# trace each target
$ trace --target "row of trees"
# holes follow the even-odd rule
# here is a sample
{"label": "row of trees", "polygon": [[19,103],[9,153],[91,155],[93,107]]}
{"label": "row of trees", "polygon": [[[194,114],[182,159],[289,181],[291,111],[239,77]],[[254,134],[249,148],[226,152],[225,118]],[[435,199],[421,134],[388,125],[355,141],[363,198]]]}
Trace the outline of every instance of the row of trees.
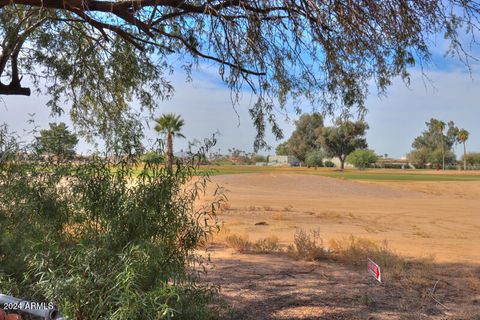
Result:
{"label": "row of trees", "polygon": [[456,163],[456,157],[453,148],[457,143],[463,145],[463,166],[466,171],[468,163],[466,144],[470,134],[467,130],[457,127],[453,121],[446,122],[433,118],[426,122],[427,129],[419,136],[415,138],[412,144],[413,150],[407,156],[410,162],[417,167],[424,167],[428,164],[444,169],[446,165],[452,165]]}
{"label": "row of trees", "polygon": [[365,149],[368,147],[365,136],[366,132],[370,126],[363,120],[353,121],[343,118],[337,118],[332,126],[324,126],[324,118],[319,112],[309,114],[303,114],[295,123],[296,128],[288,140],[278,145],[276,149],[277,155],[293,155],[304,163],[311,162],[306,160],[322,155],[329,157],[338,157],[341,165],[341,169],[344,169],[344,165],[348,155],[357,149]]}
{"label": "row of trees", "polygon": [[[48,129],[40,130],[39,134],[35,139],[35,146],[37,154],[52,156],[62,160],[73,159],[75,155],[75,149],[79,141],[77,135],[69,130],[66,124],[62,122],[60,123],[50,123]],[[154,130],[165,136],[166,144],[167,167],[170,172],[172,171],[174,159],[173,154],[173,138],[177,137],[186,138],[181,132],[184,125],[184,120],[178,115],[171,113],[167,113],[155,119],[155,125]]]}

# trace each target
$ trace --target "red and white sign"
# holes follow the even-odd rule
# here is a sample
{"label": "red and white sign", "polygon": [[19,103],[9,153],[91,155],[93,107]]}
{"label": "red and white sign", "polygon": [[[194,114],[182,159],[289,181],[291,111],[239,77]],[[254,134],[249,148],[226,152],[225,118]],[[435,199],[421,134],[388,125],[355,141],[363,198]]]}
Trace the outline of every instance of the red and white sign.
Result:
{"label": "red and white sign", "polygon": [[379,266],[374,261],[369,258],[368,257],[368,262],[367,267],[368,265],[368,270],[373,277],[379,282],[382,282],[381,277],[381,270]]}

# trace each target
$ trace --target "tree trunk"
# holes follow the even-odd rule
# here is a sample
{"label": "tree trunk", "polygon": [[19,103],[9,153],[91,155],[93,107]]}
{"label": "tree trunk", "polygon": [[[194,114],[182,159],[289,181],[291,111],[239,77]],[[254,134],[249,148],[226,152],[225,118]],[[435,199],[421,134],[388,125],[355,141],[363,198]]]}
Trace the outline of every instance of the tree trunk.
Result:
{"label": "tree trunk", "polygon": [[445,170],[445,148],[443,140],[443,132],[442,134],[441,140],[442,148],[442,170]]}
{"label": "tree trunk", "polygon": [[339,157],[341,166],[340,168],[343,172],[344,169],[345,159],[346,158],[341,156]]}
{"label": "tree trunk", "polygon": [[169,173],[173,173],[173,145],[172,136],[171,132],[168,132],[167,137],[167,169]]}
{"label": "tree trunk", "polygon": [[463,142],[464,148],[464,169],[466,172],[467,168],[467,160],[466,155],[467,157],[466,148],[466,143],[465,141]]}

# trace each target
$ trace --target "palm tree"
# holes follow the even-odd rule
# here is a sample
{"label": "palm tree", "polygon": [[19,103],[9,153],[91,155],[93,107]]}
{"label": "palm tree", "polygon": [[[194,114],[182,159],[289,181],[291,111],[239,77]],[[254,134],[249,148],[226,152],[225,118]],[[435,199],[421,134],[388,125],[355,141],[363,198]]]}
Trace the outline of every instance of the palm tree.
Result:
{"label": "palm tree", "polygon": [[445,152],[444,139],[444,135],[443,133],[445,129],[446,124],[442,121],[437,121],[435,124],[435,128],[438,132],[440,136],[440,140],[442,149],[442,169],[445,170]]}
{"label": "palm tree", "polygon": [[173,113],[167,113],[169,114],[164,114],[155,120],[156,124],[154,128],[156,131],[166,135],[167,139],[167,169],[169,173],[173,173],[173,137],[186,138],[180,131],[184,125],[184,121],[181,116]]}
{"label": "palm tree", "polygon": [[469,133],[468,131],[464,129],[460,129],[457,136],[457,140],[458,142],[463,144],[464,148],[464,157],[463,155],[464,163],[464,170],[468,169],[467,168],[467,164],[466,145],[466,141],[467,141],[469,137]]}

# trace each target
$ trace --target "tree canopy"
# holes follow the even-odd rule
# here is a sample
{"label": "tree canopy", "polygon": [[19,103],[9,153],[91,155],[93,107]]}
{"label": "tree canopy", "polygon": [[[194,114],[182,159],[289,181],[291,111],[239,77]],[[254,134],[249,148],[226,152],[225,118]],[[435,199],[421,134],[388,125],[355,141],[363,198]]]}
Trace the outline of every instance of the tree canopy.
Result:
{"label": "tree canopy", "polygon": [[206,0],[202,1],[166,0],[101,1],[97,0],[0,0],[0,95],[30,95],[32,89],[51,96],[48,104],[53,112],[61,113],[66,105],[75,124],[84,128],[96,127],[95,133],[109,134],[134,121],[135,117],[126,116],[134,99],[138,100],[143,108],[152,111],[159,102],[170,97],[174,89],[166,76],[179,67],[185,68],[189,74],[196,64],[211,61],[217,65],[219,75],[232,91],[234,103],[242,90],[249,90],[257,97],[249,109],[258,133],[255,148],[266,146],[263,139],[267,123],[278,138],[282,136],[273,112],[277,108],[285,111],[287,104],[297,109],[306,101],[328,110],[356,107],[362,112],[370,81],[374,81],[380,93],[384,93],[394,77],[399,76],[408,82],[408,67],[429,61],[429,39],[432,34],[442,34],[451,44],[449,52],[468,59],[468,54],[464,52],[459,32],[468,32],[475,43],[480,7],[478,2],[456,0],[376,1]]}
{"label": "tree canopy", "polygon": [[155,120],[156,124],[154,129],[158,132],[165,135],[167,140],[166,142],[167,156],[167,166],[169,173],[173,172],[173,163],[174,159],[173,152],[173,137],[185,138],[181,131],[185,123],[181,116],[172,113],[164,114]]}
{"label": "tree canopy", "polygon": [[467,158],[466,141],[467,141],[469,137],[469,133],[467,130],[463,129],[459,129],[457,135],[457,142],[463,144],[464,154],[463,153],[464,170],[467,170]]}
{"label": "tree canopy", "polygon": [[319,144],[318,140],[319,134],[324,125],[323,120],[323,116],[317,112],[302,114],[299,119],[295,123],[295,129],[288,141],[288,151],[304,163],[308,152],[315,150],[319,148]]}
{"label": "tree canopy", "polygon": [[443,164],[452,164],[455,160],[455,155],[452,149],[457,140],[459,130],[455,125],[453,121],[448,122],[448,124],[438,119],[433,118],[426,122],[427,130],[423,131],[421,135],[415,138],[412,144],[413,150],[408,155],[409,160],[418,167],[423,167],[428,164],[436,166],[443,166]]}
{"label": "tree canopy", "polygon": [[357,168],[362,170],[367,168],[373,164],[378,161],[378,157],[374,151],[365,149],[357,149],[348,155],[346,159],[347,162],[354,165]]}
{"label": "tree canopy", "polygon": [[369,127],[367,123],[361,120],[357,121],[352,121],[339,118],[335,122],[334,126],[323,128],[320,132],[319,141],[327,154],[332,157],[338,157],[340,161],[342,171],[344,168],[344,164],[347,156],[356,149],[363,149],[368,147],[365,136],[366,131]]}
{"label": "tree canopy", "polygon": [[288,146],[288,140],[277,145],[276,150],[275,148],[276,155],[289,155],[290,153]]}
{"label": "tree canopy", "polygon": [[40,135],[36,138],[36,142],[37,152],[40,154],[44,154],[56,156],[56,157],[66,159],[73,158],[75,154],[75,148],[78,142],[77,136],[69,131],[65,123],[49,123],[49,129],[45,129],[40,131]]}

